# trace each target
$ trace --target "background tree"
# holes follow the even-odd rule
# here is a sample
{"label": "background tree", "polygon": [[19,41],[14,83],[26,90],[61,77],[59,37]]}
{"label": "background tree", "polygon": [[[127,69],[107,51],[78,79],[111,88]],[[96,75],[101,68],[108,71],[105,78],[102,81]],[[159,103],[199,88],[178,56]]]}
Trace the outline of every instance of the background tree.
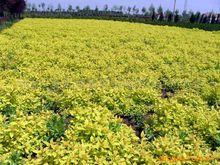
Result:
{"label": "background tree", "polygon": [[132,9],[132,11],[134,14],[138,14],[139,13],[139,9],[134,5]]}
{"label": "background tree", "polygon": [[214,24],[215,22],[216,16],[213,12],[211,18],[211,24]]}
{"label": "background tree", "polygon": [[146,7],[143,7],[142,10],[141,10],[143,15],[145,15],[147,11]]}
{"label": "background tree", "polygon": [[204,24],[208,22],[208,17],[205,13],[203,16],[202,23],[204,23]]}
{"label": "background tree", "polygon": [[17,14],[19,18],[25,9],[26,5],[26,1],[24,0],[7,0],[6,3],[6,7],[11,16],[14,17],[15,17]]}
{"label": "background tree", "polygon": [[48,5],[47,8],[48,13],[49,12],[53,12],[53,5]]}
{"label": "background tree", "polygon": [[147,10],[145,14],[147,16],[151,15],[150,14],[148,10]]}
{"label": "background tree", "polygon": [[82,9],[85,11],[90,11],[91,9],[89,5],[86,6]]}
{"label": "background tree", "polygon": [[76,11],[79,12],[80,10],[80,6],[76,6]]}
{"label": "background tree", "polygon": [[190,23],[195,23],[196,19],[194,12],[191,12],[190,19]]}
{"label": "background tree", "polygon": [[177,23],[178,23],[180,19],[179,10],[177,10],[175,11],[174,22]]}
{"label": "background tree", "polygon": [[59,3],[56,10],[59,12],[63,11],[62,10],[62,7],[60,3]]}
{"label": "background tree", "polygon": [[100,11],[99,10],[98,6],[96,6],[95,9],[96,12]]}
{"label": "background tree", "polygon": [[123,5],[119,6],[119,11],[122,12],[123,12],[123,6],[121,6]]}
{"label": "background tree", "polygon": [[216,23],[220,24],[220,14],[217,15],[217,19]]}
{"label": "background tree", "polygon": [[168,9],[167,11],[166,9],[165,16],[167,21],[170,22],[172,21],[173,15],[172,11]]}
{"label": "background tree", "polygon": [[43,2],[42,4],[41,2],[42,10],[45,11],[45,6],[47,5]]}
{"label": "background tree", "polygon": [[128,14],[130,14],[132,9],[129,5],[129,7],[127,9]]}
{"label": "background tree", "polygon": [[108,11],[109,8],[107,4],[105,4],[103,9],[105,12]]}
{"label": "background tree", "polygon": [[135,14],[138,14],[139,12],[139,8],[136,8]]}
{"label": "background tree", "polygon": [[169,13],[168,17],[167,21],[168,19],[168,22],[172,22],[173,15],[172,11],[171,13]]}
{"label": "background tree", "polygon": [[198,10],[198,12],[196,12],[195,17],[195,22],[199,23],[200,22],[200,18],[201,14]]}
{"label": "background tree", "polygon": [[183,10],[182,15],[184,18],[187,14],[187,11],[185,10]]}
{"label": "background tree", "polygon": [[203,21],[205,14],[202,14],[200,19],[199,23],[203,23]]}
{"label": "background tree", "polygon": [[73,8],[72,5],[69,5],[67,9],[67,12],[71,12],[69,13],[73,12]]}
{"label": "background tree", "polygon": [[37,10],[37,8],[35,4],[32,4],[31,10],[33,11],[31,12],[36,12]]}
{"label": "background tree", "polygon": [[212,19],[212,13],[209,13],[207,19],[208,19],[208,23],[211,23]]}
{"label": "background tree", "polygon": [[190,15],[185,9],[182,13],[182,21],[186,22],[189,21]]}
{"label": "background tree", "polygon": [[150,5],[149,10],[152,21],[154,21],[156,17],[155,8],[153,4],[151,4],[151,7]]}
{"label": "background tree", "polygon": [[42,9],[41,8],[41,4],[38,4],[38,10]]}
{"label": "background tree", "polygon": [[157,11],[159,15],[158,19],[160,20],[158,21],[163,21],[164,19],[164,15],[162,6],[160,5]]}

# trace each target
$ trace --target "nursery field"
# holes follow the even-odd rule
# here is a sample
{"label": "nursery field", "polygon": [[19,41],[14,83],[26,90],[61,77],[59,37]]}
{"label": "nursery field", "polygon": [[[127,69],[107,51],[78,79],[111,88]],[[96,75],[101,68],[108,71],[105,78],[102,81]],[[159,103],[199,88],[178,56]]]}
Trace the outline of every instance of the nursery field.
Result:
{"label": "nursery field", "polygon": [[0,164],[154,164],[220,164],[220,31],[211,32],[195,29],[127,23],[112,21],[47,19],[25,19],[0,32]]}

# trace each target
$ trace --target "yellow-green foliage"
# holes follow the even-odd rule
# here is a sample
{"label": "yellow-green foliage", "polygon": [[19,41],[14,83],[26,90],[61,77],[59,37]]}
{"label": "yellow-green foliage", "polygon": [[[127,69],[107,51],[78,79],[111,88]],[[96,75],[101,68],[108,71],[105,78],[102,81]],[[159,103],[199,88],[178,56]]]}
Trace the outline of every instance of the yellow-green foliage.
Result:
{"label": "yellow-green foliage", "polygon": [[[147,164],[172,163],[201,164],[219,164],[220,141],[220,33],[188,29],[106,21],[83,20],[29,19],[25,19],[9,28],[0,32],[0,164],[71,164]],[[115,114],[131,116],[144,128],[141,142],[135,135],[134,130],[123,123],[121,119],[117,118]],[[161,98],[162,92],[167,98]]]}

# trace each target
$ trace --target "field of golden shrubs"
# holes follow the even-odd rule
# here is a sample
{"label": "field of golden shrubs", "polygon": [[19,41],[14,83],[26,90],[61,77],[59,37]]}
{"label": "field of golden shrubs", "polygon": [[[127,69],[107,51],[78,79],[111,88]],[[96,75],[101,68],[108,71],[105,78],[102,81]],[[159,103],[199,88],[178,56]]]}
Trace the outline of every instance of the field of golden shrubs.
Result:
{"label": "field of golden shrubs", "polygon": [[84,20],[44,19],[25,19],[0,32],[0,164],[138,164],[218,164],[220,156],[220,31],[209,32],[201,30],[162,26],[158,26],[108,21]]}

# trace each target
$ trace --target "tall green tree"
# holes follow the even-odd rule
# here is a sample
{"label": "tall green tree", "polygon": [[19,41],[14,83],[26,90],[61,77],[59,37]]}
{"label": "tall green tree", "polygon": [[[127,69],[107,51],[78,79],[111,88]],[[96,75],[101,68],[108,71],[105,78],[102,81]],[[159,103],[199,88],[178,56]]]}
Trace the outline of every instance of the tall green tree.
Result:
{"label": "tall green tree", "polygon": [[190,15],[185,9],[182,13],[182,21],[187,22],[188,22],[188,21],[190,17]]}
{"label": "tall green tree", "polygon": [[152,20],[154,21],[156,17],[156,15],[155,8],[153,4],[151,4],[149,8],[150,15]]}
{"label": "tall green tree", "polygon": [[80,10],[80,6],[76,6],[76,11],[79,12]]}
{"label": "tall green tree", "polygon": [[119,11],[122,12],[123,12],[123,6],[121,4],[119,7]]}
{"label": "tall green tree", "polygon": [[108,11],[109,8],[107,4],[105,4],[103,9],[104,11]]}
{"label": "tall green tree", "polygon": [[196,22],[196,18],[194,12],[191,12],[190,19],[190,23],[195,23]]}
{"label": "tall green tree", "polygon": [[95,9],[96,12],[100,11],[99,10],[98,6],[96,6]]}
{"label": "tall green tree", "polygon": [[45,11],[45,7],[46,5],[43,1],[41,4],[42,11]]}
{"label": "tall green tree", "polygon": [[67,9],[67,12],[71,12],[69,13],[73,12],[73,8],[72,5],[69,5]]}
{"label": "tall green tree", "polygon": [[89,5],[86,6],[82,9],[85,11],[90,11],[91,9]]}
{"label": "tall green tree", "polygon": [[142,10],[141,10],[143,15],[145,15],[147,11],[146,7],[143,7]]}
{"label": "tall green tree", "polygon": [[136,6],[135,4],[132,9],[132,11],[134,14],[138,14],[139,12],[139,10]]}
{"label": "tall green tree", "polygon": [[62,7],[60,3],[59,3],[56,10],[59,12],[63,11],[62,10]]}
{"label": "tall green tree", "polygon": [[195,22],[197,22],[197,24],[200,20],[201,13],[198,11],[197,13],[196,11],[195,18]]}
{"label": "tall green tree", "polygon": [[162,6],[160,5],[157,11],[159,16],[159,21],[163,21],[164,19],[164,14]]}
{"label": "tall green tree", "polygon": [[177,23],[181,20],[180,19],[179,10],[177,10],[175,11],[174,22]]}
{"label": "tall green tree", "polygon": [[170,22],[172,21],[173,14],[171,10],[170,12],[169,8],[167,11],[166,9],[165,16],[167,21]]}
{"label": "tall green tree", "polygon": [[129,7],[127,9],[128,14],[130,14],[132,9],[129,5]]}

